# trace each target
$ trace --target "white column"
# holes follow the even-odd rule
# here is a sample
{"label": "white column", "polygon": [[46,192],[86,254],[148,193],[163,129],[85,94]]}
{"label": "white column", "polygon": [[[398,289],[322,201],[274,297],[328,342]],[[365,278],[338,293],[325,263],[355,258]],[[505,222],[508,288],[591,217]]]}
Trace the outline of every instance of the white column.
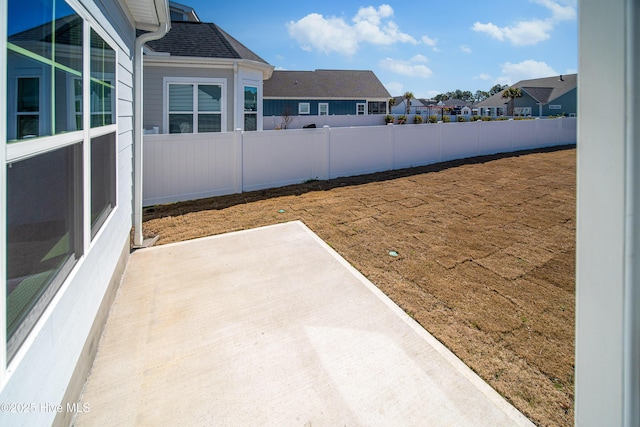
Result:
{"label": "white column", "polygon": [[[637,254],[640,249],[640,140],[639,136],[640,112],[638,101],[640,68],[638,64],[640,32],[639,18],[640,2],[632,0],[585,0],[580,3],[579,29],[580,45],[579,57],[578,122],[577,264],[576,317],[576,426],[640,426],[640,361],[640,324],[639,311],[640,261]],[[597,108],[603,99],[616,100],[617,108]]]}

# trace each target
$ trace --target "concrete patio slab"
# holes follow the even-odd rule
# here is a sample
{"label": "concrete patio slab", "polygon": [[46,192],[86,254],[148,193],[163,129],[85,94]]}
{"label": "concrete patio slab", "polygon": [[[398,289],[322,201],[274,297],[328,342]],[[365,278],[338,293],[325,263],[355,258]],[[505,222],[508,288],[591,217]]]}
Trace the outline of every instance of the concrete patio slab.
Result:
{"label": "concrete patio slab", "polygon": [[534,425],[299,221],[277,225],[140,250],[133,253],[109,317],[92,370],[81,399],[91,411],[78,414],[75,426],[134,425],[338,425],[495,426]]}

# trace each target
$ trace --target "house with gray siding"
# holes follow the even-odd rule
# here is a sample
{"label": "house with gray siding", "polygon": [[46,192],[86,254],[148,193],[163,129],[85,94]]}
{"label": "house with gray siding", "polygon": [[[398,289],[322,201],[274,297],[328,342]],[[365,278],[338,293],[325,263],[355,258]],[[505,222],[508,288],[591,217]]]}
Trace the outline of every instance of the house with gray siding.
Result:
{"label": "house with gray siding", "polygon": [[364,70],[326,70],[304,71],[284,71],[276,70],[268,81],[264,81],[264,116],[281,116],[286,114],[291,116],[316,115],[358,115],[387,114],[390,95],[384,86],[372,71]]}
{"label": "house with gray siding", "polygon": [[[93,361],[102,329],[130,251],[130,233],[132,226],[132,200],[136,197],[133,177],[138,174],[134,154],[138,147],[136,112],[142,56],[141,41],[164,35],[169,27],[169,8],[165,0],[0,0],[0,99],[0,140],[4,141],[0,161],[4,169],[0,183],[0,278],[0,402],[9,405],[0,409],[0,425],[69,425],[76,411],[92,409],[75,406]],[[147,32],[143,39],[137,39],[136,29]]]}
{"label": "house with gray siding", "polygon": [[[271,77],[273,67],[214,23],[202,23],[186,12],[181,20],[172,22],[172,29],[164,38],[148,42],[145,47],[144,74],[144,127],[148,133],[186,133],[229,132],[239,129],[246,131],[263,130],[262,115],[263,81]],[[174,18],[177,14],[175,6],[172,11]]]}
{"label": "house with gray siding", "polygon": [[[570,74],[536,79],[522,80],[511,86],[522,89],[522,97],[514,99],[514,116],[523,116],[541,117],[553,115],[575,116],[577,112],[577,74]],[[479,114],[483,116],[497,116],[506,114],[509,99],[502,98],[502,91],[475,105],[479,110]]]}

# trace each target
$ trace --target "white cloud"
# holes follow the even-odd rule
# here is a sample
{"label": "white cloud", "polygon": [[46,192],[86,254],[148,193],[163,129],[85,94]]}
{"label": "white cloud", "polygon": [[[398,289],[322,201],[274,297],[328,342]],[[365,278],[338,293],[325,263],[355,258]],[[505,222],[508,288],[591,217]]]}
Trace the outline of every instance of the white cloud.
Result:
{"label": "white cloud", "polygon": [[564,20],[572,20],[576,19],[576,0],[531,0],[536,3],[547,8],[551,13],[551,17],[546,19],[533,19],[526,21],[519,21],[512,25],[503,27],[499,27],[491,22],[487,23],[475,22],[471,28],[473,31],[484,33],[495,39],[501,41],[508,40],[512,45],[517,46],[534,45],[550,38],[555,25]]}
{"label": "white cloud", "polygon": [[428,60],[424,55],[418,54],[414,56],[413,56],[411,60],[413,62],[427,62]]}
{"label": "white cloud", "polygon": [[431,77],[434,73],[425,65],[421,64],[417,64],[413,61],[398,60],[390,58],[385,58],[379,62],[379,66],[384,69],[393,73],[405,76],[427,78]]}
{"label": "white cloud", "polygon": [[286,71],[288,70],[284,67],[280,66],[276,66],[275,65],[274,70],[282,71]]}
{"label": "white cloud", "polygon": [[424,44],[432,47],[436,46],[437,42],[437,39],[433,39],[429,37],[426,35],[424,35],[421,39]]}
{"label": "white cloud", "polygon": [[472,53],[472,49],[469,46],[465,45],[460,45],[460,50],[465,53]]}
{"label": "white cloud", "polygon": [[480,80],[491,80],[491,76],[485,73],[482,73],[478,75],[473,77],[473,79]]}
{"label": "white cloud", "polygon": [[547,77],[559,74],[544,62],[540,62],[533,60],[526,60],[515,64],[508,62],[501,65],[501,76],[496,81],[496,83],[510,85],[522,80]]}
{"label": "white cloud", "polygon": [[310,51],[314,50],[326,53],[338,52],[347,56],[353,55],[358,49],[361,42],[385,46],[397,43],[405,43],[418,44],[417,40],[411,36],[401,31],[395,22],[389,20],[393,15],[393,9],[388,5],[384,4],[377,8],[372,6],[361,7],[352,19],[352,24],[348,23],[341,17],[326,17],[317,13],[312,13],[295,22],[291,21],[286,25],[290,36],[298,42],[303,50]]}
{"label": "white cloud", "polygon": [[401,83],[394,81],[384,84],[385,87],[392,96],[398,96],[403,93],[404,86]]}

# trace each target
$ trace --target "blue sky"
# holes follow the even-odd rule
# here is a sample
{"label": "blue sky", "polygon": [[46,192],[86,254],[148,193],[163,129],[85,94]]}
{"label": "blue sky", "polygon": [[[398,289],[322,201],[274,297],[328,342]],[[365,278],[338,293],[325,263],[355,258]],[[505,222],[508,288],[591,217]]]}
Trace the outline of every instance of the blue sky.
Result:
{"label": "blue sky", "polygon": [[416,97],[430,97],[440,93],[457,90],[488,90],[496,84],[513,84],[520,80],[577,72],[577,0],[487,0],[482,2],[417,0],[411,2],[331,1],[264,1],[220,2],[208,0],[181,0],[193,8],[203,22],[214,22],[278,69],[285,70],[342,69],[373,70],[392,95],[400,95],[406,91],[412,91]]}

